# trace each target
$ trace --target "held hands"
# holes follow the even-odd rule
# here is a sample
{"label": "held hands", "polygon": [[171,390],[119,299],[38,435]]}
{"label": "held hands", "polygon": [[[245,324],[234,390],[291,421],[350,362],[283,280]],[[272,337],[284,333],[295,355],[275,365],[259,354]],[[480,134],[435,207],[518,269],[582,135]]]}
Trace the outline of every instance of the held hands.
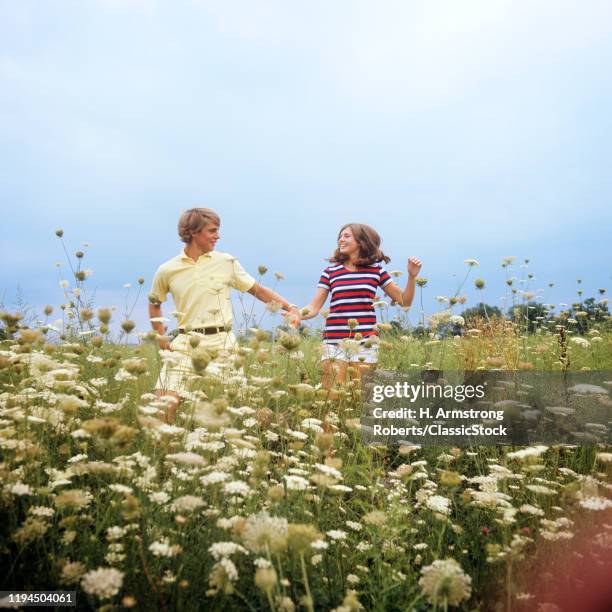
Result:
{"label": "held hands", "polygon": [[293,306],[286,312],[282,314],[285,319],[286,324],[296,329],[299,328],[301,321],[300,313],[297,307]]}
{"label": "held hands", "polygon": [[412,256],[408,258],[407,268],[408,274],[410,278],[416,278],[420,271],[422,266],[422,262],[417,258]]}
{"label": "held hands", "polygon": [[159,348],[162,350],[166,350],[171,351],[172,349],[170,343],[167,338],[168,337],[162,336],[163,337],[158,340]]}

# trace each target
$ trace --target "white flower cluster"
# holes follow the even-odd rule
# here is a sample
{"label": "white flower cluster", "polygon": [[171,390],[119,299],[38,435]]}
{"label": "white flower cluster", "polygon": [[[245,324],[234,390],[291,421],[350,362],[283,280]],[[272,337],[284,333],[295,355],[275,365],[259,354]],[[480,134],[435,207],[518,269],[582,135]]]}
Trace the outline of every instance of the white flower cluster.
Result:
{"label": "white flower cluster", "polygon": [[149,549],[154,556],[159,557],[165,557],[169,558],[177,555],[181,551],[181,547],[177,545],[171,545],[167,538],[163,538],[160,540],[154,542],[150,544]]}
{"label": "white flower cluster", "polygon": [[449,499],[439,495],[432,495],[427,498],[425,502],[426,507],[434,512],[447,516],[449,516],[451,511],[450,504],[451,503]]}
{"label": "white flower cluster", "polygon": [[307,489],[309,485],[308,481],[300,476],[294,475],[283,475],[288,490],[296,490],[301,491]]}
{"label": "white flower cluster", "polygon": [[434,561],[431,565],[424,567],[421,571],[421,576],[419,583],[424,593],[428,598],[430,603],[436,606],[446,605],[457,606],[462,600],[470,598],[471,592],[471,577],[466,574],[456,560],[452,559],[439,560]]}
{"label": "white flower cluster", "polygon": [[238,544],[234,542],[217,542],[210,546],[208,550],[215,560],[216,562],[222,558],[227,557],[237,553],[248,554],[248,552],[245,548]]}
{"label": "white flower cluster", "polygon": [[548,450],[548,446],[535,446],[518,450],[507,454],[507,459],[515,459],[522,460],[528,458],[537,457],[541,455]]}
{"label": "white flower cluster", "polygon": [[123,584],[124,573],[114,568],[105,568],[101,567],[97,569],[88,572],[81,578],[81,586],[86,593],[93,595],[101,599],[107,599],[116,595],[120,590]]}

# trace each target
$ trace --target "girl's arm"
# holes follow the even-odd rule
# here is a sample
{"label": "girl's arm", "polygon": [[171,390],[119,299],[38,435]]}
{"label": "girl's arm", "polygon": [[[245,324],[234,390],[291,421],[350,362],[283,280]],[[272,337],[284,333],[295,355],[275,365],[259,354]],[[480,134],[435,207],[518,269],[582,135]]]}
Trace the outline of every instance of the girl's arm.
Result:
{"label": "girl's arm", "polygon": [[327,298],[329,291],[326,289],[319,287],[313,298],[311,302],[300,311],[302,320],[311,319],[318,315]]}
{"label": "girl's arm", "polygon": [[422,264],[418,258],[414,257],[410,257],[408,260],[407,271],[408,269],[408,280],[404,291],[401,291],[399,287],[395,282],[391,282],[383,288],[384,292],[393,300],[403,307],[407,307],[411,306],[414,297],[416,278],[421,270]]}

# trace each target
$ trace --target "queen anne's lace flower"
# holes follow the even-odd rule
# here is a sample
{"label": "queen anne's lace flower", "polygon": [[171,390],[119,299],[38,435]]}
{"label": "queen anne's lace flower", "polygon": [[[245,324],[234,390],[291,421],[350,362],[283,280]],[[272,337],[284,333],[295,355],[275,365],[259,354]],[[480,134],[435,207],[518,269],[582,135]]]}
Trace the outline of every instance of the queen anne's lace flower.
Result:
{"label": "queen anne's lace flower", "polygon": [[428,497],[425,504],[429,509],[435,512],[442,514],[446,516],[450,515],[450,500],[442,496],[437,495],[433,495]]}
{"label": "queen anne's lace flower", "polygon": [[247,519],[242,536],[245,545],[249,550],[259,553],[266,553],[268,550],[272,552],[284,549],[286,545],[288,532],[288,522],[285,518],[277,517],[272,517],[265,511],[256,515],[252,515]]}
{"label": "queen anne's lace flower", "polygon": [[584,508],[591,510],[605,510],[612,507],[612,501],[606,498],[600,497],[589,497],[580,501],[579,504]]}
{"label": "queen anne's lace flower", "polygon": [[470,597],[471,593],[471,577],[465,574],[459,563],[453,559],[448,559],[444,560],[436,560],[431,565],[424,567],[421,571],[421,576],[419,583],[424,593],[428,598],[431,604],[436,605],[443,605],[445,601],[448,605],[457,606],[461,601]]}
{"label": "queen anne's lace flower", "polygon": [[124,573],[114,568],[100,568],[88,572],[82,577],[81,586],[86,593],[93,595],[101,599],[107,599],[116,595],[120,590],[123,584]]}
{"label": "queen anne's lace flower", "polygon": [[307,489],[309,484],[307,480],[299,476],[295,475],[285,475],[284,477],[286,484],[288,490],[303,490]]}
{"label": "queen anne's lace flower", "polygon": [[221,558],[228,557],[236,553],[248,554],[248,552],[245,548],[238,544],[234,542],[217,542],[210,546],[208,550],[215,560],[216,561],[220,560]]}

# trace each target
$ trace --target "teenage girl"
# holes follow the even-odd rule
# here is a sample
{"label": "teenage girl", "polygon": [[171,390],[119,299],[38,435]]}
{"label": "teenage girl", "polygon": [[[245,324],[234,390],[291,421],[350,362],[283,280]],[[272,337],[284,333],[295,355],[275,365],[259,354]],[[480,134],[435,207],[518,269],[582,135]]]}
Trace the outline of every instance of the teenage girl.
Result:
{"label": "teenage girl", "polygon": [[380,263],[387,263],[391,260],[380,249],[381,240],[379,235],[370,225],[351,223],[343,226],[339,232],[337,248],[330,260],[331,265],[322,272],[316,293],[310,304],[302,310],[302,320],[315,318],[331,293],[330,311],[325,324],[322,359],[323,369],[323,383],[326,388],[331,388],[335,382],[345,381],[348,364],[357,367],[360,375],[378,361],[378,332],[376,328],[376,315],[373,304],[379,286],[394,301],[401,306],[411,306],[415,290],[415,280],[422,266],[421,261],[415,257],[410,257],[407,264],[408,278],[406,286],[403,292]]}

